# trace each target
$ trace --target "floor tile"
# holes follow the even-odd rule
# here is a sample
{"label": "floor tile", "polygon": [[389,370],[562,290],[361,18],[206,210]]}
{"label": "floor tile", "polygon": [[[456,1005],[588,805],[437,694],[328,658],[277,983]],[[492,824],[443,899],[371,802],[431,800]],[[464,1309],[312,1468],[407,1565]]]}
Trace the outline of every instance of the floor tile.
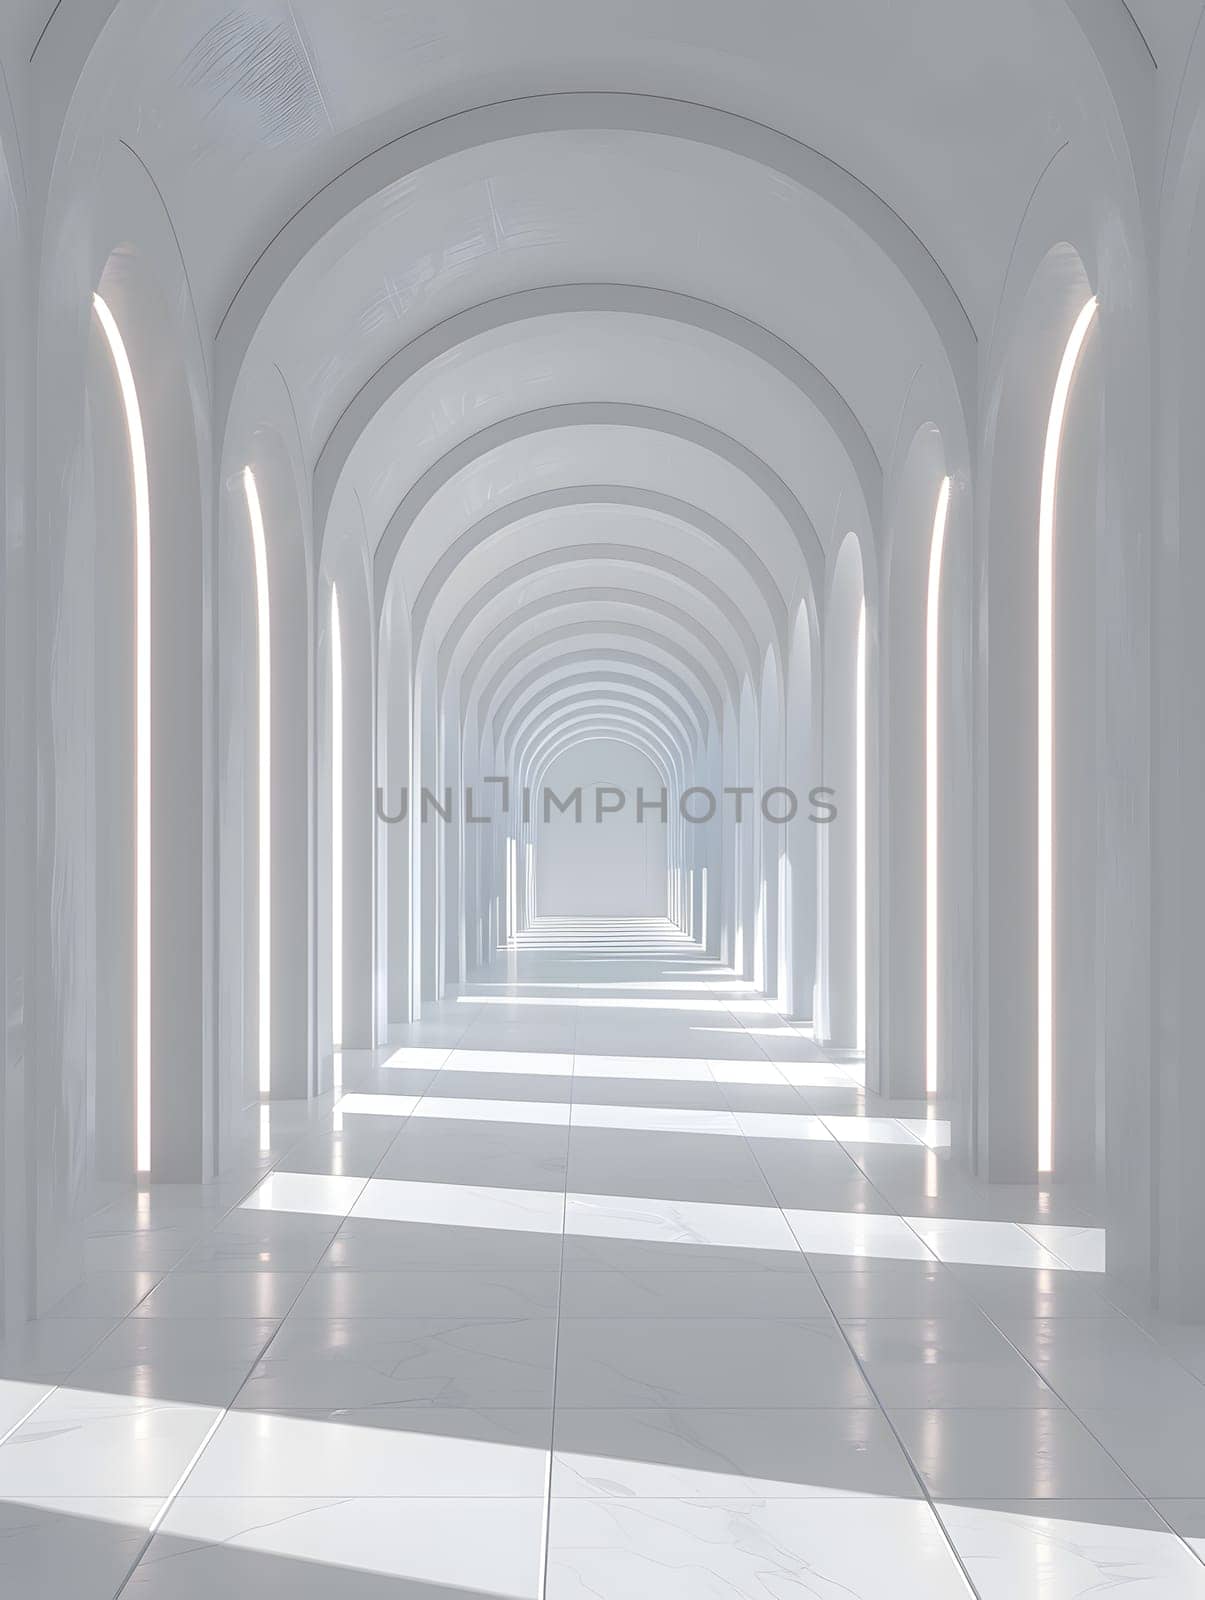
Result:
{"label": "floor tile", "polygon": [[781,1212],[775,1207],[655,1198],[571,1193],[566,1203],[565,1232],[573,1240],[591,1240],[594,1253],[600,1258],[606,1254],[605,1242],[637,1240],[683,1246],[696,1245],[733,1250],[779,1251],[797,1255],[799,1247]]}
{"label": "floor tile", "polygon": [[1111,1318],[1061,1318],[1022,1320],[1002,1319],[998,1325],[1069,1406],[1109,1407],[1120,1393],[1140,1397],[1146,1405],[1173,1410],[1179,1406],[1198,1407],[1205,1403],[1205,1386],[1128,1319],[1119,1315]]}
{"label": "floor tile", "polygon": [[935,1256],[944,1262],[995,1267],[1016,1266],[1059,1270],[1061,1263],[1020,1226],[1010,1222],[918,1217],[908,1217],[909,1223]]}
{"label": "floor tile", "polygon": [[427,1119],[402,1131],[379,1164],[375,1178],[476,1187],[553,1191],[559,1196],[565,1187],[569,1139],[568,1126],[513,1124],[499,1125]]}
{"label": "floor tile", "polygon": [[832,1312],[841,1320],[886,1317],[946,1317],[977,1312],[976,1304],[947,1266],[933,1261],[892,1260],[870,1258],[853,1265],[844,1262],[832,1263],[818,1255],[812,1262],[819,1286]]}
{"label": "floor tile", "polygon": [[556,1315],[559,1277],[555,1271],[450,1271],[398,1270],[352,1271],[332,1270],[316,1274],[306,1285],[293,1308],[293,1318],[442,1316],[499,1317]]}
{"label": "floor tile", "polygon": [[158,1498],[41,1498],[35,1505],[11,1501],[0,1505],[0,1574],[6,1594],[29,1600],[112,1600],[140,1555],[162,1500]]}
{"label": "floor tile", "polygon": [[362,1317],[337,1319],[289,1318],[239,1392],[235,1405],[242,1410],[365,1408],[382,1405],[453,1407],[538,1407],[552,1404],[555,1319],[514,1318],[504,1319]]}
{"label": "floor tile", "polygon": [[7,1379],[0,1379],[0,1440],[4,1439],[18,1428],[32,1411],[47,1400],[56,1387],[53,1383],[41,1383]]}
{"label": "floor tile", "polygon": [[48,1318],[71,1318],[124,1317],[146,1297],[161,1279],[164,1274],[151,1271],[130,1270],[91,1273],[76,1289],[72,1290],[46,1312]]}
{"label": "floor tile", "polygon": [[63,1382],[79,1364],[118,1324],[118,1318],[82,1317],[78,1318],[43,1318],[17,1327],[0,1342],[0,1380],[7,1386],[14,1382]]}
{"label": "floor tile", "polygon": [[97,1235],[86,1238],[84,1246],[84,1268],[86,1273],[132,1270],[167,1271],[198,1243],[197,1231],[184,1229],[168,1230],[152,1232],[134,1230]]}
{"label": "floor tile", "polygon": [[695,1151],[681,1148],[681,1136],[656,1136],[647,1144],[626,1151],[601,1149],[575,1134],[571,1143],[568,1172],[570,1189],[577,1194],[602,1197],[611,1196],[678,1203],[687,1206],[697,1202],[748,1208],[759,1207],[778,1215],[773,1196],[760,1169],[740,1141],[724,1147],[731,1153]]}
{"label": "floor tile", "polygon": [[557,1407],[821,1407],[866,1406],[873,1401],[836,1326],[830,1321],[794,1319],[567,1319],[561,1324],[557,1365]]}
{"label": "floor tile", "polygon": [[[757,1115],[811,1118],[815,1122],[815,1117],[801,1097],[798,1090],[780,1081],[754,1081],[742,1083],[722,1081],[721,1086],[724,1100],[729,1110],[736,1114],[746,1113]],[[748,1063],[756,1069],[759,1063]]]}
{"label": "floor tile", "polygon": [[1205,1560],[1205,1499],[1172,1499],[1156,1501],[1155,1508],[1172,1529],[1184,1540],[1199,1558]]}
{"label": "floor tile", "polygon": [[0,1447],[0,1500],[26,1500],[44,1497],[140,1497],[169,1494],[219,1415],[220,1409],[60,1388]]}
{"label": "floor tile", "polygon": [[[697,1079],[686,1072],[658,1079],[642,1079],[632,1076],[610,1075],[596,1076],[577,1067],[573,1082],[573,1103],[575,1107],[590,1105],[602,1107],[610,1106],[630,1109],[697,1111],[731,1115],[723,1088],[706,1075]],[[685,1068],[692,1063],[680,1063]]]}
{"label": "floor tile", "polygon": [[800,1246],[818,1270],[831,1270],[841,1261],[853,1268],[875,1259],[930,1261],[934,1259],[932,1253],[902,1218],[871,1213],[852,1213],[790,1208],[785,1212],[786,1219]]}
{"label": "floor tile", "polygon": [[1104,1274],[1105,1269],[1105,1231],[1100,1228],[1076,1227],[1025,1223],[1025,1230],[1069,1268],[1076,1271]]}
{"label": "floor tile", "polygon": [[1147,1600],[1200,1600],[1205,1594],[1205,1568],[1150,1507],[1136,1501],[1005,1501],[963,1505],[941,1502],[937,1508],[982,1600],[1019,1600],[1019,1596],[1040,1595],[1043,1600],[1079,1600],[1085,1596],[1114,1592]]}
{"label": "floor tile", "polygon": [[881,1403],[889,1408],[1002,1407],[1060,1407],[1060,1399],[998,1331],[985,1320],[956,1315],[948,1318],[886,1318],[844,1321],[842,1325]]}
{"label": "floor tile", "polygon": [[[29,1595],[111,1600],[166,1496],[197,1458],[124,1593],[158,1600],[281,1595],[350,1600],[719,1600],[726,1596],[963,1600],[972,1592],[925,1493],[933,1495],[984,1600],[1064,1600],[1108,1585],[1166,1600],[1197,1594],[1205,1547],[1205,1348],[1182,1330],[1143,1328],[1109,1302],[1090,1196],[1066,1186],[983,1185],[959,1169],[940,1115],[865,1090],[858,1063],[829,1057],[741,981],[681,941],[633,955],[604,930],[583,956],[522,951],[480,993],[448,996],[381,1050],[340,1052],[344,1100],[272,1106],[266,1147],[237,1140],[237,1171],[217,1184],[111,1191],[89,1227],[86,1282],[6,1347],[0,1386],[0,1538]],[[546,1493],[551,1495],[546,1590],[540,1586]]]}
{"label": "floor tile", "polygon": [[186,1272],[276,1271],[308,1274],[321,1261],[340,1224],[340,1217],[235,1208],[209,1233],[199,1238],[177,1264]]}
{"label": "floor tile", "polygon": [[[343,1130],[314,1136],[289,1150],[286,1159],[290,1173],[342,1178],[365,1179],[371,1176],[396,1135],[397,1125],[395,1118],[373,1117],[367,1120],[356,1113],[357,1096],[346,1096],[337,1107]],[[370,1120],[373,1126],[363,1125]]]}
{"label": "floor tile", "polygon": [[707,1064],[715,1081],[726,1087],[766,1086],[779,1087],[790,1087],[789,1081],[782,1069],[771,1060],[760,1060],[746,1061],[712,1058]]}
{"label": "floor tile", "polygon": [[219,1407],[230,1404],[280,1326],[278,1319],[221,1317],[212,1319],[130,1318],[118,1325],[75,1370],[71,1385],[90,1392]]}
{"label": "floor tile", "polygon": [[1145,1495],[1153,1499],[1176,1497],[1205,1497],[1205,1405],[1170,1407],[1150,1406],[1141,1395],[1118,1393],[1112,1408],[1081,1408],[1077,1415]]}
{"label": "floor tile", "polygon": [[[393,1047],[386,1052],[377,1064],[391,1070],[431,1070],[440,1068],[451,1054],[451,1048],[438,1045],[408,1045]],[[428,1032],[436,1031],[439,1024],[428,1025]]]}
{"label": "floor tile", "polygon": [[618,1498],[808,1498],[857,1493],[912,1498],[921,1495],[920,1486],[887,1421],[877,1409],[741,1410],[699,1409],[562,1409],[556,1418],[552,1488],[553,1497]]}
{"label": "floor tile", "polygon": [[251,1411],[231,1411],[224,1418],[180,1494],[185,1499],[219,1496],[375,1496],[534,1496],[543,1495],[552,1428],[551,1411],[544,1409],[431,1408],[390,1413],[390,1427],[371,1425],[359,1412],[262,1414]]}
{"label": "floor tile", "polygon": [[271,1173],[241,1204],[241,1209],[316,1215],[343,1218],[349,1213],[365,1186],[364,1178],[282,1170]]}
{"label": "floor tile", "polygon": [[1079,1317],[1112,1317],[1116,1310],[1103,1295],[1101,1285],[1091,1275],[1041,1268],[963,1265],[955,1263],[948,1266],[948,1271],[975,1302],[992,1318]]}
{"label": "floor tile", "polygon": [[822,1119],[805,1112],[788,1114],[758,1111],[738,1111],[735,1115],[741,1133],[757,1146],[757,1141],[772,1140],[836,1142]]}
{"label": "floor tile", "polygon": [[805,1594],[841,1596],[843,1600],[966,1600],[969,1592],[931,1510],[921,1501],[836,1498],[804,1501],[723,1499],[710,1503],[678,1499],[555,1499],[550,1519],[547,1600],[617,1600],[699,1600],[703,1597]]}
{"label": "floor tile", "polygon": [[495,1230],[560,1234],[563,1228],[564,1200],[560,1194],[539,1191],[373,1178],[367,1184],[349,1215],[358,1219],[372,1219],[396,1222],[416,1222],[431,1226],[483,1228]]}
{"label": "floor tile", "polygon": [[[447,1223],[364,1218],[352,1218],[338,1231],[318,1270],[466,1270],[471,1271],[558,1270],[563,1240],[559,1226],[540,1229],[502,1229],[486,1225],[478,1227]],[[563,1190],[555,1196],[558,1212],[563,1209]]]}
{"label": "floor tile", "polygon": [[570,1121],[570,1107],[568,1100],[547,1102],[533,1099],[466,1099],[447,1094],[437,1096],[429,1094],[418,1105],[412,1115],[411,1123],[436,1122],[467,1122],[493,1128],[504,1128],[511,1124],[568,1128]]}
{"label": "floor tile", "polygon": [[693,1135],[714,1138],[718,1136],[740,1138],[740,1129],[735,1115],[726,1109],[711,1110],[673,1107],[586,1104],[576,1099],[572,1112],[573,1129],[602,1129],[622,1132]]}
{"label": "floor tile", "polygon": [[268,1270],[257,1272],[191,1272],[181,1267],[168,1274],[132,1313],[133,1318],[279,1318],[285,1315],[307,1281],[306,1273]]}
{"label": "floor tile", "polygon": [[265,1596],[289,1596],[291,1600],[449,1600],[477,1600],[487,1595],[504,1600],[537,1600],[543,1507],[541,1499],[438,1499],[236,1500],[177,1500],[126,1591],[146,1600],[211,1600],[217,1593],[231,1600],[261,1600]]}
{"label": "floor tile", "polygon": [[940,1410],[891,1410],[892,1422],[931,1494],[938,1498],[1009,1499],[1140,1499],[1139,1491],[1075,1415],[1064,1409],[952,1408]]}
{"label": "floor tile", "polygon": [[561,1280],[560,1313],[562,1317],[596,1316],[705,1318],[720,1316],[823,1318],[828,1308],[824,1296],[810,1274],[777,1272],[752,1268],[733,1275],[718,1269],[682,1270],[673,1272],[584,1270],[570,1267]]}
{"label": "floor tile", "polygon": [[456,1048],[447,1057],[442,1067],[444,1073],[487,1073],[508,1076],[541,1076],[569,1078],[573,1070],[573,1057],[571,1053],[542,1053],[534,1051],[496,1051]]}

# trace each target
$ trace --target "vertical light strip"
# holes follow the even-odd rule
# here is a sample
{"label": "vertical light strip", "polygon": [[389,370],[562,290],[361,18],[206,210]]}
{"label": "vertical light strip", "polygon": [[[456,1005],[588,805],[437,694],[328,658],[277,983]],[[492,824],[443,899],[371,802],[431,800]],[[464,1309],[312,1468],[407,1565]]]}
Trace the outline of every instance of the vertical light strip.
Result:
{"label": "vertical light strip", "polygon": [[94,309],[108,343],[123,401],[130,452],[134,497],[136,554],[136,861],[135,907],[136,933],[135,1062],[136,1169],[139,1174],[149,1173],[151,1162],[151,574],[149,474],[142,418],[132,367],[119,328],[107,304],[98,293],[93,296]]}
{"label": "vertical light strip", "polygon": [[948,475],[940,487],[931,540],[926,613],[926,1054],[926,1092],[931,1095],[938,1091],[939,927],[939,793],[941,589],[942,568],[951,486]]}
{"label": "vertical light strip", "polygon": [[257,735],[258,753],[257,795],[258,827],[258,1071],[260,1095],[271,1093],[271,812],[272,792],[271,769],[271,651],[268,567],[265,530],[256,481],[251,468],[246,467],[243,480],[251,527],[256,589],[258,717]]}
{"label": "vertical light strip", "polygon": [[867,923],[867,704],[866,637],[866,610],[864,598],[859,611],[856,652],[856,749],[855,761],[856,811],[856,1008],[857,1048],[864,1053],[866,1038],[867,965],[866,952]]}
{"label": "vertical light strip", "polygon": [[[344,888],[344,703],[342,634],[337,588],[332,584],[330,619],[331,678],[331,851],[332,855],[331,916],[332,980],[331,997],[332,1041],[336,1052],[341,1051],[343,1030]],[[336,1074],[342,1064],[336,1056]]]}
{"label": "vertical light strip", "polygon": [[1094,296],[1082,308],[1073,326],[1057,373],[1046,434],[1040,493],[1038,554],[1038,865],[1037,949],[1038,1169],[1041,1174],[1053,1171],[1054,1025],[1054,595],[1055,509],[1062,437],[1070,389],[1082,348],[1098,305]]}

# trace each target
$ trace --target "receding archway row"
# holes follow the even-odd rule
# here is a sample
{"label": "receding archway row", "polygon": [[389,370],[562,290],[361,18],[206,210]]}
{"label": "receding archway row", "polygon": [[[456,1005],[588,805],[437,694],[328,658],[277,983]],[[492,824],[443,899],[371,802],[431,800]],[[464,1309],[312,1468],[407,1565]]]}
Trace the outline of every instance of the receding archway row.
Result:
{"label": "receding archway row", "polygon": [[[750,667],[755,667],[755,648],[751,644],[751,635],[745,635],[744,640],[744,666],[746,670]],[[265,565],[262,562],[262,552],[259,552],[259,565]],[[264,1085],[264,1078],[261,1077],[261,1086]],[[251,504],[251,499],[248,495],[248,504]],[[262,1061],[261,1063],[261,1073],[262,1071]],[[254,524],[254,516],[252,519]],[[265,1036],[261,1034],[261,1038]],[[598,552],[593,553],[598,555]]]}
{"label": "receding archway row", "polygon": [[[386,590],[396,568],[392,565],[405,546],[407,530],[412,529],[448,484],[483,458],[554,430],[593,430],[621,428],[648,432],[650,428],[716,455],[751,482],[793,532],[794,544],[805,559],[810,556],[810,582],[804,582],[803,615],[810,611],[809,651],[818,643],[819,609],[813,595],[823,572],[819,543],[809,529],[811,519],[771,467],[730,435],[679,413],[628,403],[584,402],[500,422],[448,452],[419,478],[388,522],[384,562],[378,549],[376,594],[383,620],[393,617]],[[485,525],[469,535],[457,534],[433,581],[429,571],[418,591],[421,597],[402,626],[386,624],[386,631],[409,652],[412,676],[407,679],[407,699],[413,692],[414,704],[398,721],[404,735],[400,762],[412,778],[425,770],[445,777],[449,765],[460,773],[461,754],[441,748],[448,722],[442,702],[449,677],[456,677],[455,696],[461,693],[454,646],[442,642],[434,653],[427,650],[428,629],[442,620],[435,614],[439,584],[447,584],[457,573],[464,577],[459,621],[451,624],[458,643],[461,628],[470,631],[466,618],[475,613],[477,602],[472,573],[467,571],[468,557],[508,527],[523,529],[523,511],[564,510],[578,502],[578,496],[558,489],[545,501],[529,496],[534,503],[509,518],[506,511],[491,513]],[[734,667],[732,639],[713,658],[708,669],[732,706],[742,701],[741,679],[748,679],[754,709],[761,698],[765,643],[759,644],[738,613],[727,620],[740,639]],[[664,578],[685,580],[688,576],[676,558],[632,561],[632,544],[602,545],[593,540],[573,556],[588,566],[605,565],[622,573],[626,587],[604,589],[596,582],[581,589],[581,604],[622,603],[635,566],[659,568]],[[776,592],[754,543],[742,539],[740,546],[753,558],[749,565],[762,567],[759,592],[755,590],[754,603],[775,614],[777,646],[775,670],[781,679],[787,675],[782,643],[792,609],[800,606],[799,579]],[[414,904],[422,900],[422,876],[425,867],[428,883],[439,881],[440,871],[431,851],[420,851],[407,884],[411,897],[411,917],[393,918],[393,925],[424,936],[412,921]],[[506,610],[508,594],[513,583],[535,578],[545,563],[528,556],[511,576],[496,575],[486,587],[510,628],[514,620]],[[667,610],[670,600],[659,603],[659,629],[675,621],[687,637],[698,632],[699,584],[691,583],[696,592],[689,611]],[[622,482],[602,484],[611,503],[634,500],[636,491]],[[440,981],[438,960],[425,968],[420,959],[416,985],[420,994],[425,980],[431,981],[436,992]],[[550,611],[566,595],[565,583],[546,577],[553,591],[543,609]],[[670,496],[659,493],[659,511],[670,505],[680,514],[688,504],[682,495]],[[422,942],[445,950],[447,941],[437,936],[438,913],[431,913],[433,925]],[[740,892],[757,900],[753,873],[747,865]],[[810,662],[806,671],[793,673],[811,684],[820,682],[821,671]],[[481,651],[490,649],[488,638],[481,644],[469,667],[470,679],[478,671]],[[382,691],[396,677],[381,663],[377,675]],[[711,594],[712,611],[724,612],[722,594]],[[660,600],[655,591],[640,600],[639,609],[647,611],[651,600]],[[458,704],[451,722],[455,742],[457,723],[462,714]],[[411,728],[418,734],[412,743],[419,759],[416,773],[411,745]],[[748,576],[748,567],[735,570],[736,582]],[[426,695],[434,695],[435,710],[423,706]],[[714,621],[709,628],[713,651],[717,627]],[[702,519],[693,508],[688,519],[696,524]],[[752,945],[751,934],[732,942]],[[711,534],[724,524],[713,516]],[[742,949],[742,962],[753,954]],[[477,631],[489,634],[483,622]],[[534,610],[523,618],[534,620]],[[728,549],[737,543],[729,537]],[[627,615],[615,619],[627,623]]]}
{"label": "receding archway row", "polygon": [[[254,576],[244,473],[249,465],[262,493],[273,691],[271,770],[278,775],[282,807],[295,806],[278,824],[272,795],[273,850],[280,852],[273,880],[302,895],[302,916],[280,916],[270,921],[286,937],[301,929],[297,942],[308,971],[329,872],[312,868],[314,752],[333,743],[334,705],[324,651],[331,615],[323,582],[339,590],[345,710],[363,684],[378,714],[356,735],[344,723],[344,778],[370,793],[374,748],[380,778],[481,776],[496,758],[500,769],[537,776],[561,752],[557,742],[606,731],[641,741],[649,759],[680,789],[699,773],[748,782],[747,762],[768,776],[821,750],[822,777],[851,763],[840,753],[839,725],[849,726],[848,686],[851,630],[837,619],[850,611],[842,567],[857,568],[867,608],[867,812],[863,872],[870,900],[887,870],[901,859],[902,837],[889,846],[880,809],[890,774],[896,796],[905,788],[900,767],[874,748],[888,721],[878,700],[904,681],[904,640],[914,650],[923,633],[903,618],[888,639],[896,573],[878,546],[890,537],[873,519],[845,519],[855,525],[860,558],[829,526],[808,555],[814,519],[772,462],[715,423],[641,402],[580,400],[475,429],[419,474],[385,524],[396,529],[398,558],[447,510],[448,538],[431,541],[429,566],[417,587],[388,592],[397,565],[384,563],[366,528],[350,522],[323,536],[310,498],[306,443],[275,420],[283,394],[262,405],[267,377],[249,369],[234,412],[225,455],[229,536],[222,548],[243,562],[224,593],[232,601],[225,635],[236,661],[239,638],[252,639]],[[459,870],[457,848],[417,856],[408,845],[406,869],[416,871],[402,941],[377,940],[377,989],[388,997],[394,986],[393,948],[398,942],[422,980],[447,975],[449,885]],[[772,930],[785,924],[761,890],[781,872],[765,837],[733,844],[728,880],[720,898],[729,958],[765,981],[775,954]],[[759,508],[751,520],[716,514],[711,499],[584,471],[583,462],[617,460],[613,434],[626,437],[628,451],[679,448],[715,460],[715,479],[750,485],[745,504]],[[485,459],[521,484],[529,441],[574,436],[569,482],[458,523],[444,504]],[[278,1063],[268,1062],[272,1093],[312,1087],[319,1079],[318,1022],[324,983],[285,977],[280,1008],[292,1031]],[[377,926],[397,926],[391,895],[379,896],[370,828],[368,849],[355,849],[355,873],[343,875],[345,938],[352,927],[371,930],[373,895],[388,902]],[[562,646],[593,653],[594,682],[551,698],[542,679],[529,685],[521,704],[516,690],[546,650],[549,681],[556,681]],[[616,527],[602,541],[588,531],[589,507],[626,519],[650,512],[672,529],[663,547],[632,556],[639,541]],[[928,532],[940,484],[963,459],[955,441],[930,470],[917,470]],[[548,550],[561,549],[568,559],[557,569],[525,554],[509,560],[505,552],[539,536],[540,518],[552,526]],[[233,667],[224,707],[245,735],[250,674]],[[829,921],[821,992],[831,1007],[841,960]],[[443,877],[433,931],[417,919],[422,883]],[[370,998],[361,1012],[375,1037],[391,1018],[408,1014]],[[840,852],[831,850],[821,875],[832,908],[839,887]],[[918,902],[894,892],[889,902],[901,928],[921,925],[908,913]],[[892,471],[885,498],[885,522],[900,514],[899,472]],[[883,1003],[872,958],[865,979],[868,1011]],[[576,545],[553,519],[587,512]],[[351,915],[354,882],[367,882],[368,916]],[[684,554],[708,550],[715,569],[691,571]],[[967,549],[956,513],[950,534],[950,556]],[[863,926],[886,930],[885,912],[867,906]],[[797,568],[782,558],[780,528],[795,542]],[[237,806],[230,803],[220,831],[225,855]],[[288,972],[295,958],[273,941],[272,960]],[[968,507],[964,474],[954,490],[955,513]],[[866,461],[849,463],[850,481],[865,486]],[[514,586],[534,585],[535,598],[514,606]],[[307,619],[276,640],[279,616]],[[611,667],[619,652],[634,683],[621,683]],[[863,939],[863,949],[880,945],[894,956],[899,939]],[[255,868],[255,833],[245,833],[245,861]],[[329,530],[345,515],[333,494]],[[793,875],[803,878],[807,852],[795,856]],[[345,1025],[357,1014],[343,988]],[[810,740],[801,748],[795,732],[806,721]],[[794,929],[799,912],[794,902],[784,922]],[[244,1051],[260,1072],[264,1052]],[[276,749],[278,726],[293,743]],[[774,724],[785,722],[788,737],[775,736]],[[344,829],[357,808],[344,804]],[[583,581],[573,589],[565,581],[568,571]]]}
{"label": "receding archway row", "polygon": [[[647,421],[647,416],[641,412],[638,417],[626,408],[616,408],[609,414],[591,409],[586,411],[571,410],[566,417],[566,422],[578,422],[579,426],[596,426],[601,421],[609,421],[611,417],[617,419],[621,416],[628,421]],[[501,437],[514,428],[516,424],[507,424],[503,427],[499,427],[498,434],[490,434],[479,444],[483,454],[492,448]],[[762,482],[770,485],[773,494],[773,478],[762,468]],[[458,466],[457,461],[443,463],[443,470]],[[779,501],[779,506],[783,506],[784,498],[783,494],[779,493],[774,497]],[[698,423],[691,432],[695,438],[699,438]],[[714,437],[714,429],[712,435],[703,435],[709,443]],[[675,422],[674,427],[682,431],[682,424]],[[402,521],[407,526],[412,524],[403,516]],[[522,424],[524,430],[529,424]]]}

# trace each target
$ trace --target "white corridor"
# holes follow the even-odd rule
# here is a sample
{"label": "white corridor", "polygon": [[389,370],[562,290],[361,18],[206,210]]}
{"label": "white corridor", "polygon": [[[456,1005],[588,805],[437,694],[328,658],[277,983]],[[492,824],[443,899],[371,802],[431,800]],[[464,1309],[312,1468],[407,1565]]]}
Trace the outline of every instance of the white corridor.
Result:
{"label": "white corridor", "polygon": [[335,1100],[272,1107],[250,1126],[240,1174],[202,1188],[170,1186],[118,1197],[91,1221],[85,1283],[3,1349],[0,1544],[7,1593],[91,1600],[259,1600],[279,1596],[350,1600],[690,1600],[798,1595],[903,1600],[1064,1600],[1105,1591],[1182,1600],[1205,1593],[1205,1331],[1138,1320],[1103,1296],[1103,1232],[1073,1191],[982,1185],[953,1172],[946,1126],[917,1104],[887,1104],[667,922],[537,920],[498,968],[380,1051],[345,1052]]}
{"label": "white corridor", "polygon": [[0,0],[0,1600],[1205,1600],[1205,829],[1205,0]]}

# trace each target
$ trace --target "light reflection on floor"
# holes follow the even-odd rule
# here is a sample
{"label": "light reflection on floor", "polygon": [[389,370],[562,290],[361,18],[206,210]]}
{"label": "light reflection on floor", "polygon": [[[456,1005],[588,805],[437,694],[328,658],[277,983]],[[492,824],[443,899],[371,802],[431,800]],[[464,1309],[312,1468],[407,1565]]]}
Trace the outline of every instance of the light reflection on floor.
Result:
{"label": "light reflection on floor", "polygon": [[511,953],[482,989],[446,1003],[381,1051],[343,1052],[340,1105],[255,1107],[241,1173],[214,1186],[118,1198],[94,1219],[86,1283],[5,1350],[0,1389],[0,1563],[14,1594],[162,1600],[270,1595],[441,1600],[817,1595],[1055,1600],[1116,1587],[1145,1596],[1205,1597],[1205,1336],[1138,1323],[1106,1298],[1102,1234],[1088,1196],[977,1184],[956,1169],[948,1121],[922,1105],[883,1105],[858,1082],[857,1063],[835,1060],[666,927],[542,929]]}

